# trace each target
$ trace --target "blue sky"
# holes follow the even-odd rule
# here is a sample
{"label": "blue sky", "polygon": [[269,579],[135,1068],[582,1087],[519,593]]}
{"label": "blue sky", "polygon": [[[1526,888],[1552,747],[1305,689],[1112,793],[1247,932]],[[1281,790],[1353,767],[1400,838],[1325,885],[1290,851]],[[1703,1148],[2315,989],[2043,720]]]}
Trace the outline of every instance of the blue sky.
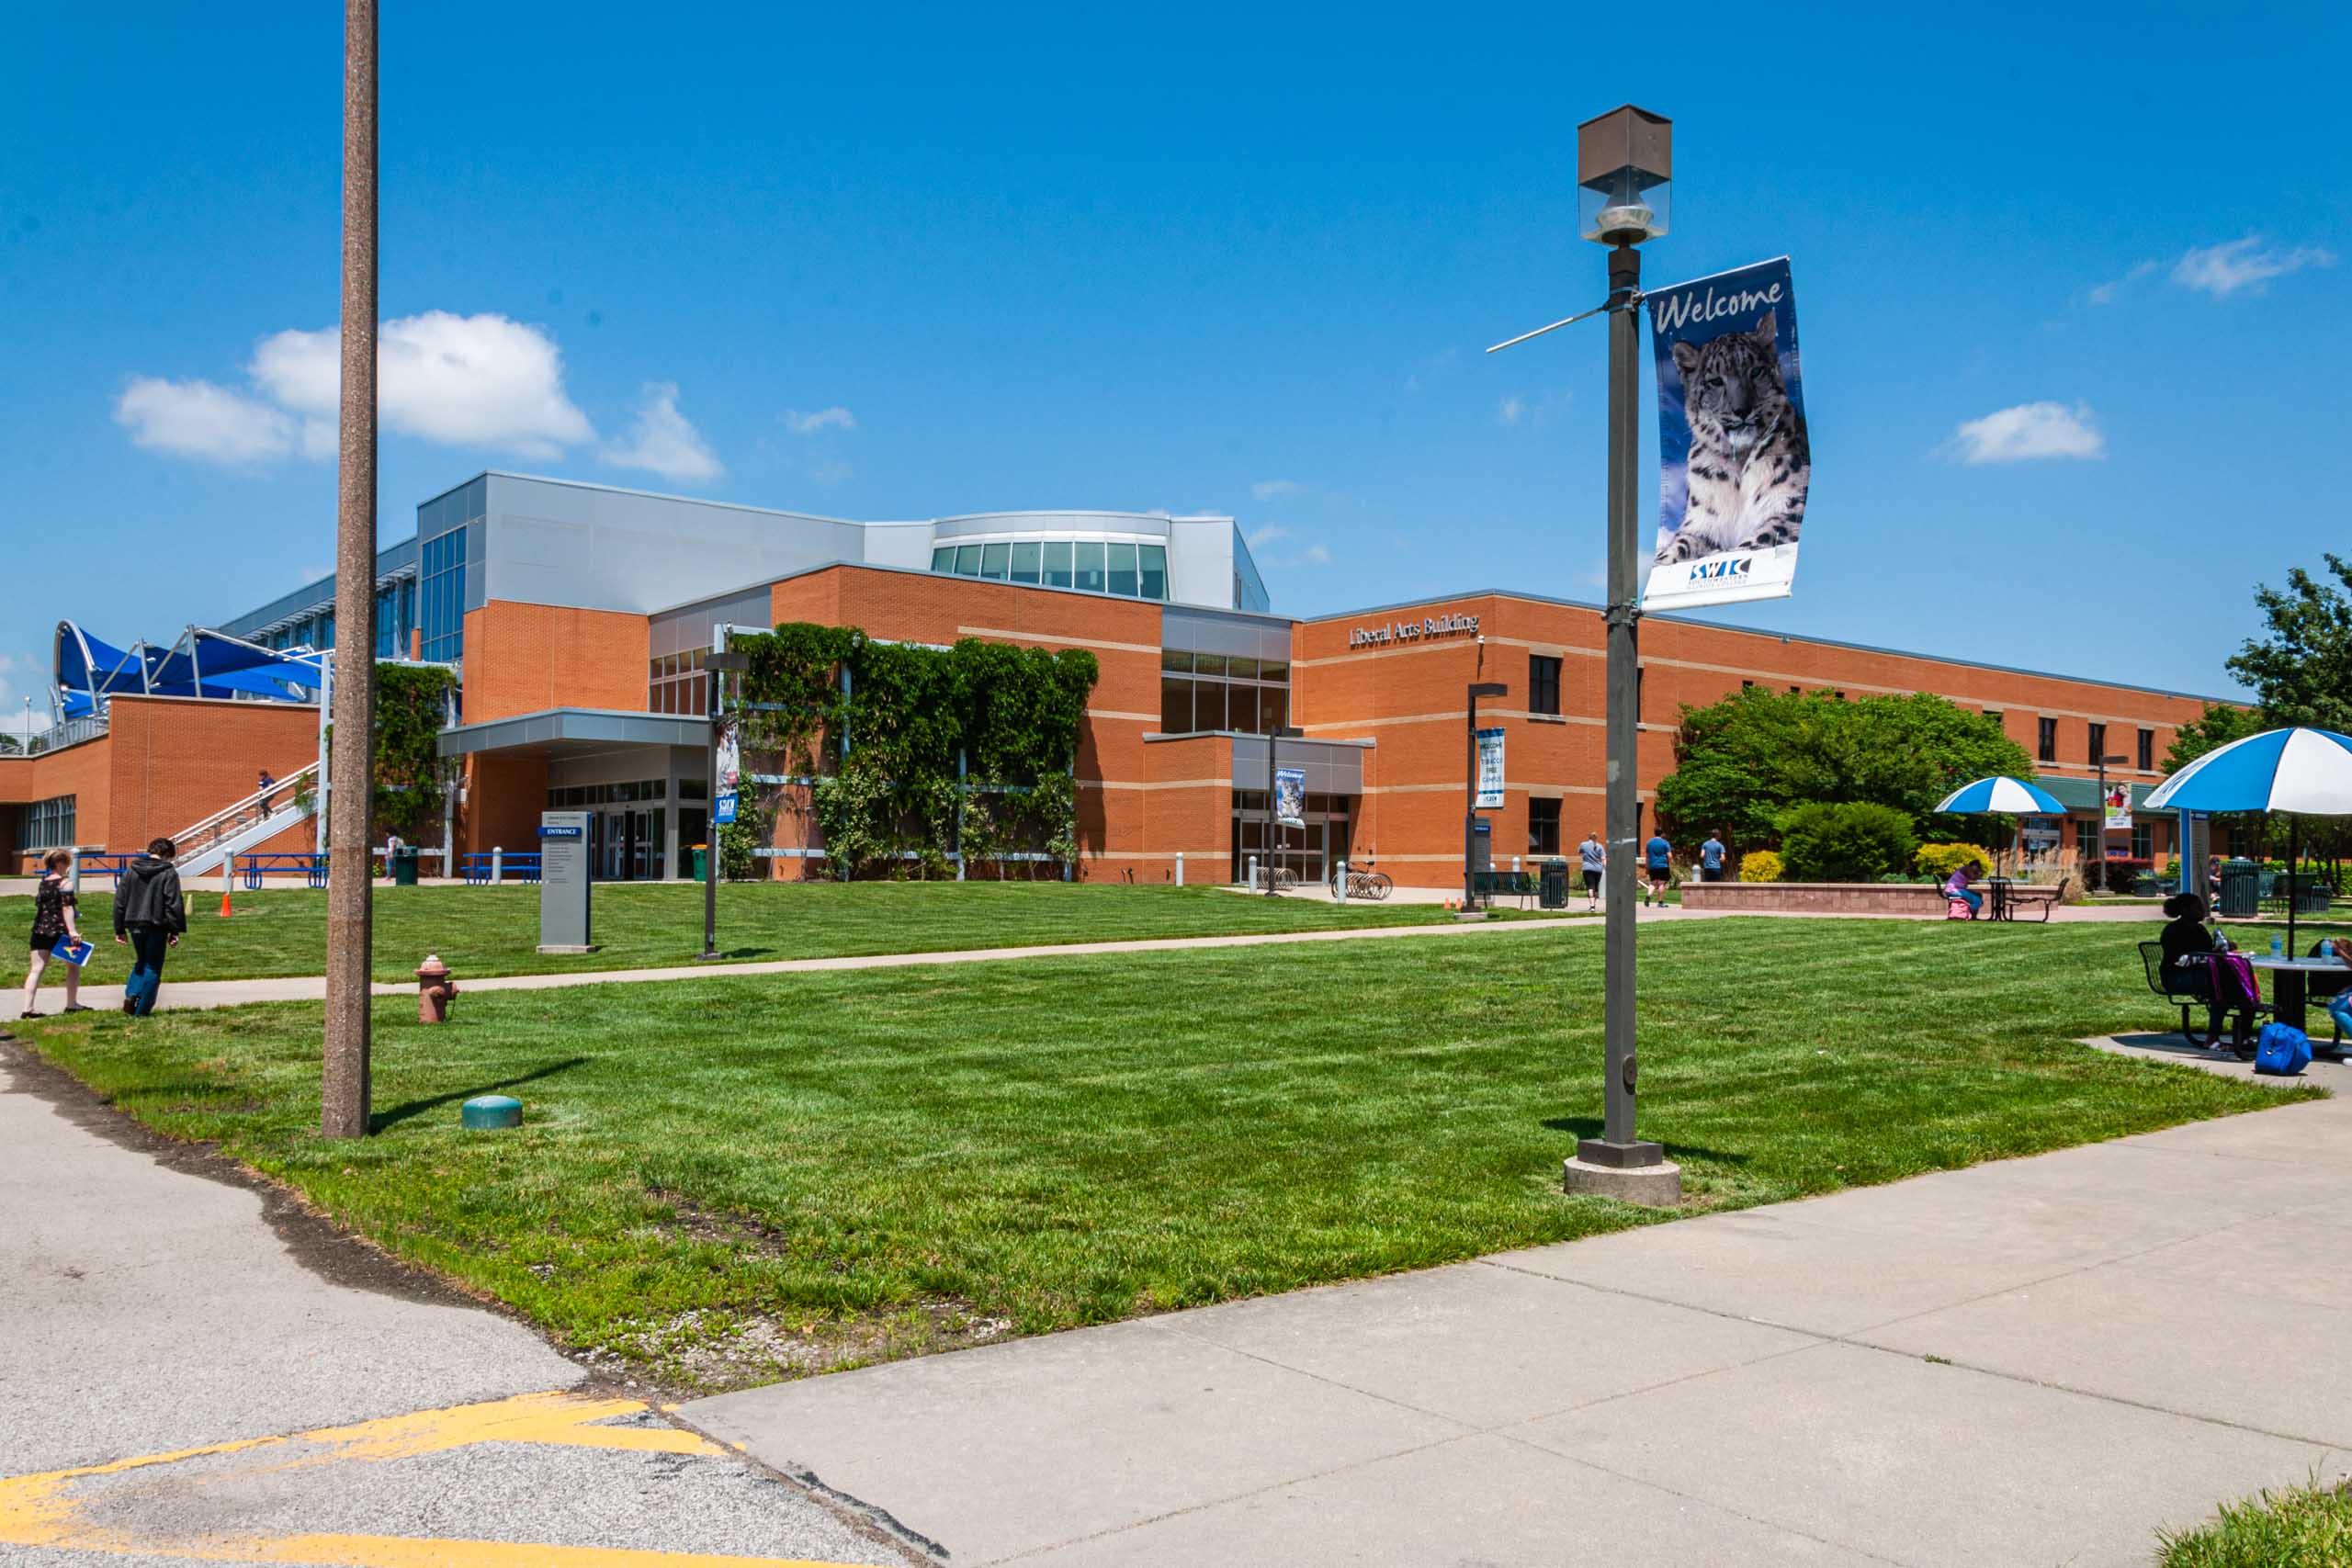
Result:
{"label": "blue sky", "polygon": [[[1573,125],[1627,99],[1676,118],[1674,233],[1646,250],[1651,281],[1669,282],[1786,253],[1796,269],[1815,471],[1795,597],[1720,614],[1756,626],[2211,692],[2251,622],[2250,588],[2352,538],[2340,461],[2352,405],[2352,155],[2332,76],[2352,39],[2344,10],[2066,6],[1966,11],[1671,6],[1612,28],[1601,8],[439,6],[390,6],[383,38],[382,310],[407,367],[388,372],[380,511],[387,540],[410,531],[416,502],[490,465],[866,518],[1057,505],[1229,510],[1252,535],[1278,609],[1307,614],[1487,585],[1592,598],[1600,561],[1603,333],[1595,322],[1487,358],[1482,346],[1599,299],[1601,253],[1574,238]],[[49,626],[67,615],[125,642],[247,609],[331,565],[334,472],[322,459],[336,303],[340,7],[310,4],[34,8],[14,17],[0,88],[0,460],[13,581],[0,614],[0,705],[46,684]]]}

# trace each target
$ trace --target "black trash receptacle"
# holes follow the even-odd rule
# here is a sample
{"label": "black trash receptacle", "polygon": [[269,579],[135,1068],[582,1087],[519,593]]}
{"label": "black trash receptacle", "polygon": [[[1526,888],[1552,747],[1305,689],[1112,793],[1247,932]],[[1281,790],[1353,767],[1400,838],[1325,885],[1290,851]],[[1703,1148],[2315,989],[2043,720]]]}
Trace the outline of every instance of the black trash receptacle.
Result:
{"label": "black trash receptacle", "polygon": [[1540,907],[1545,909],[1561,909],[1566,908],[1568,899],[1568,868],[1565,860],[1552,859],[1544,863],[1541,869],[1540,892]]}
{"label": "black trash receptacle", "polygon": [[413,847],[402,846],[394,852],[391,872],[394,885],[398,886],[416,886],[418,880],[418,852]]}
{"label": "black trash receptacle", "polygon": [[2224,862],[2221,868],[2221,882],[2218,914],[2233,918],[2250,918],[2259,913],[2261,865],[2256,862],[2241,858]]}

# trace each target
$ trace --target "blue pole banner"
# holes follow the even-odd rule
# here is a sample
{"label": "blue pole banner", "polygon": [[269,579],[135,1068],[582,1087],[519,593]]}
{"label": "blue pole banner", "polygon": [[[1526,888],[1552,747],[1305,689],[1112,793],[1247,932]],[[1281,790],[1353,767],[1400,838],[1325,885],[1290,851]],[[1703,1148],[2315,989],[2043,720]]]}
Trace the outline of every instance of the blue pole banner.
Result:
{"label": "blue pole banner", "polygon": [[1477,779],[1474,810],[1501,809],[1505,797],[1505,730],[1499,727],[1476,730]]}
{"label": "blue pole banner", "polygon": [[1660,411],[1660,513],[1654,558],[1643,600],[1647,608],[1663,610],[1789,595],[1811,481],[1809,434],[1803,406],[1795,308],[1789,262],[1781,258],[1646,293]]}
{"label": "blue pole banner", "polygon": [[1305,770],[1296,768],[1276,768],[1274,778],[1274,804],[1277,825],[1304,828]]}

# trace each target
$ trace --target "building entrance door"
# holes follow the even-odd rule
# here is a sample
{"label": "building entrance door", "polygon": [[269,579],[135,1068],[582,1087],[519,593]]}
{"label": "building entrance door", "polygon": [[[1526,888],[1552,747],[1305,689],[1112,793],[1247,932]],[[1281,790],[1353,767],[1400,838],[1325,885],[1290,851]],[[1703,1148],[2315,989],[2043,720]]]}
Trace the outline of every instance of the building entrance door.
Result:
{"label": "building entrance door", "polygon": [[663,840],[665,812],[662,807],[627,807],[604,810],[594,816],[595,841],[591,851],[598,879],[614,881],[658,879],[664,875],[665,862]]}
{"label": "building entrance door", "polygon": [[1250,858],[1286,868],[1301,885],[1311,886],[1327,881],[1337,861],[1350,856],[1351,796],[1311,795],[1305,797],[1304,827],[1275,827],[1271,852],[1267,846],[1266,804],[1263,791],[1236,791],[1234,795],[1231,880],[1237,884],[1246,881]]}

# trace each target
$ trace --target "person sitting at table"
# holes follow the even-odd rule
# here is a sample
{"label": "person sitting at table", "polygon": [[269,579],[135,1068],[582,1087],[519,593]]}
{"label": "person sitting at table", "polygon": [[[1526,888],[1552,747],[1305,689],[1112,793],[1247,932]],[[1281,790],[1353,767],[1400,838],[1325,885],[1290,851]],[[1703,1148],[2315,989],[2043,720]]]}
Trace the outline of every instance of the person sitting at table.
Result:
{"label": "person sitting at table", "polygon": [[2209,913],[2205,899],[2195,894],[2177,894],[2165,900],[2162,911],[2170,918],[2159,934],[2163,959],[2167,976],[2178,975],[2178,992],[2208,998],[2210,1007],[2209,1035],[2218,1046],[2226,1017],[2233,1010],[2244,1012],[2247,1002],[2259,999],[2237,995],[2249,987],[2250,976],[2233,976],[2216,995],[2214,954],[2227,952],[2207,923]]}
{"label": "person sitting at table", "polygon": [[1948,898],[1957,898],[1968,906],[1972,919],[1982,913],[1984,897],[1971,888],[1976,863],[1972,861],[1963,863],[1951,873],[1945,885],[1943,890]]}
{"label": "person sitting at table", "polygon": [[[2340,1036],[2352,1042],[2352,985],[2346,985],[2327,1000],[2326,1009]],[[2333,957],[2348,968],[2352,968],[2352,945],[2337,938],[2324,944]]]}

